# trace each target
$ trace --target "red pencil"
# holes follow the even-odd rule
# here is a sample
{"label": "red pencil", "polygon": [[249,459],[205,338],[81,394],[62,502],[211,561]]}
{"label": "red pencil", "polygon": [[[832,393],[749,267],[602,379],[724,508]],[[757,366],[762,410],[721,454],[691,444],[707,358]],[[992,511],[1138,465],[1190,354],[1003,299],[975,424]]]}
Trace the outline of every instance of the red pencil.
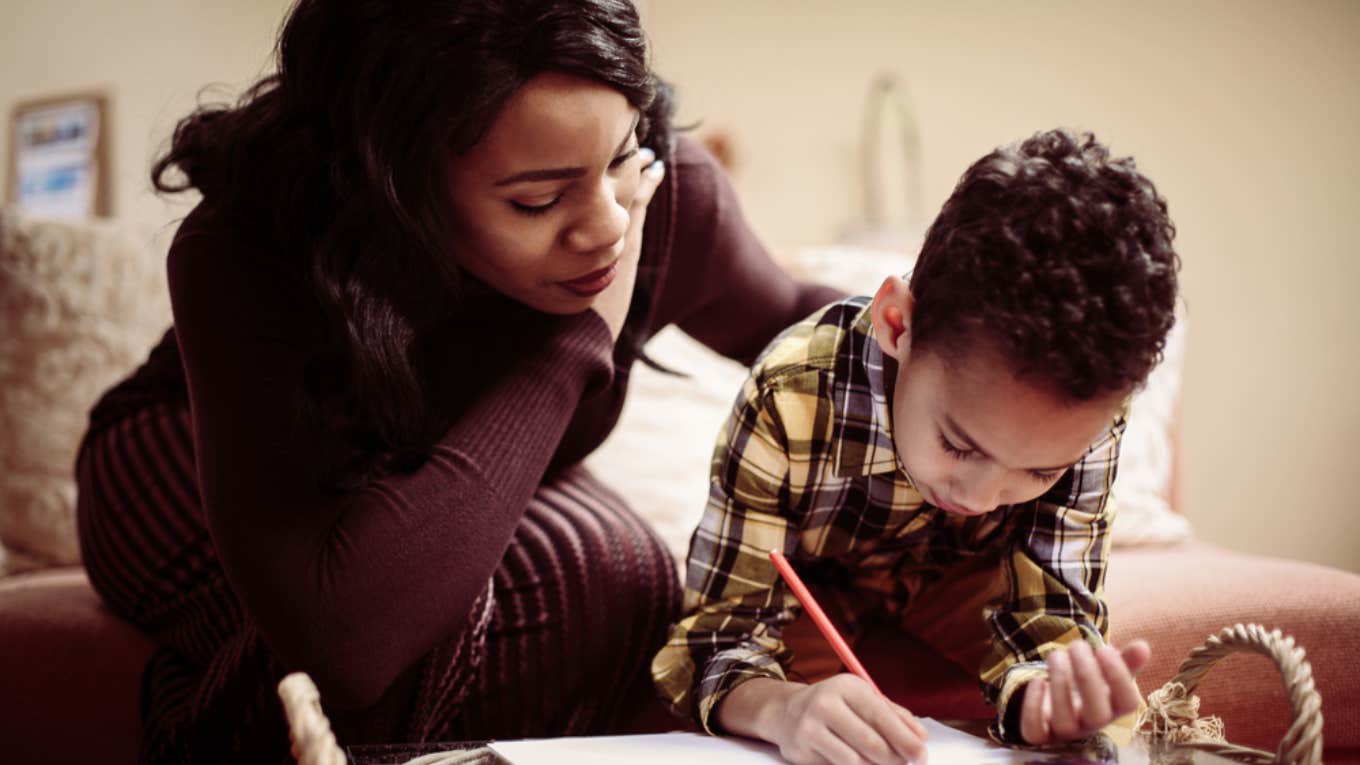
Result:
{"label": "red pencil", "polygon": [[842,662],[851,672],[866,682],[882,696],[882,693],[810,592],[782,553],[772,550],[769,555],[777,569]]}

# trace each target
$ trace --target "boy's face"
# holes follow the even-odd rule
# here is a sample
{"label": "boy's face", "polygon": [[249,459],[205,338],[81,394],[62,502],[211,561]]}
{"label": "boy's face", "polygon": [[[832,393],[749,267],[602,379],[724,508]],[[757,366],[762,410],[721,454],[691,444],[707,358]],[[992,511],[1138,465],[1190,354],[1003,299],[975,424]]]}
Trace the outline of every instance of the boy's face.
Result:
{"label": "boy's face", "polygon": [[930,349],[911,351],[909,326],[912,300],[902,279],[890,276],[874,299],[875,336],[885,352],[899,361],[899,371],[890,401],[895,448],[909,475],[927,502],[948,512],[964,515],[986,514],[1000,506],[1025,502],[1043,494],[1106,433],[1126,394],[1119,392],[1087,401],[1073,401],[1055,391],[1016,377],[1014,367],[987,343],[951,350],[947,358]]}

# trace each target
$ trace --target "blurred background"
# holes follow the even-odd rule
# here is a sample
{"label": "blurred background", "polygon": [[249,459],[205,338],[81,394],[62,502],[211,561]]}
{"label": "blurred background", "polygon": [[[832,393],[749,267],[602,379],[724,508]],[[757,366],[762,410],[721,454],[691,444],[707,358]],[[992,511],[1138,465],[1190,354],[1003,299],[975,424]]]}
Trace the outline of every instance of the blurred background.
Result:
{"label": "blurred background", "polygon": [[[843,241],[866,231],[866,183],[878,177],[883,206],[878,228],[911,234],[932,217],[965,167],[995,146],[1059,124],[1093,131],[1119,155],[1133,155],[1167,198],[1177,227],[1190,329],[1184,375],[1184,509],[1202,539],[1238,550],[1309,560],[1360,572],[1360,502],[1355,488],[1360,442],[1360,311],[1353,300],[1360,279],[1360,3],[1344,0],[1287,3],[1216,0],[1127,4],[781,0],[639,0],[657,68],[679,91],[681,121],[724,150],[750,223],[776,254]],[[66,93],[101,91],[106,95],[110,209],[117,220],[153,231],[162,246],[189,202],[168,203],[150,193],[148,165],[206,84],[221,84],[208,96],[229,98],[269,69],[274,34],[289,4],[283,0],[129,0],[7,0],[0,35],[0,144],[10,146],[10,112],[16,104]],[[890,124],[870,178],[863,162],[866,100],[877,77],[893,76],[908,116]],[[0,178],[12,159],[0,152]]]}

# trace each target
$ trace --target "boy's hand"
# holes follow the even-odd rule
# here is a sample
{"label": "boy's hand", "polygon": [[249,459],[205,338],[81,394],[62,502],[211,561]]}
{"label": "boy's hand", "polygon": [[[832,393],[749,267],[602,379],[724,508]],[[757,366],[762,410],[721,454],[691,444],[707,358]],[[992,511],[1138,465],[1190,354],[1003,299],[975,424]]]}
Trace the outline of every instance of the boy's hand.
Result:
{"label": "boy's hand", "polygon": [[1146,641],[1137,640],[1125,646],[1122,652],[1108,645],[1094,651],[1085,641],[1076,641],[1066,648],[1054,651],[1047,656],[1048,679],[1034,680],[1025,687],[1021,713],[1021,736],[1030,745],[1058,744],[1090,736],[1117,718],[1137,709],[1142,698],[1133,676],[1147,664],[1151,651]]}
{"label": "boy's hand", "polygon": [[835,765],[869,763],[877,765],[898,765],[909,762],[919,765],[926,763],[926,729],[910,712],[886,699],[858,677],[850,674],[839,674],[811,685],[799,686],[785,697],[781,706],[772,717],[774,725],[769,739],[779,747],[782,756],[795,765]]}

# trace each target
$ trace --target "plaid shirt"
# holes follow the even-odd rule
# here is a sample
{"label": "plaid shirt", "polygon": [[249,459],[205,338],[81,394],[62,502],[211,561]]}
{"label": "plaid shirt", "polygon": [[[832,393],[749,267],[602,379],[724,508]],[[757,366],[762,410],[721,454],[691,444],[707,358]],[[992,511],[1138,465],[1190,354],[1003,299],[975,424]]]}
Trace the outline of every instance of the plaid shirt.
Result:
{"label": "plaid shirt", "polygon": [[782,627],[795,619],[801,609],[767,556],[770,550],[781,550],[800,570],[825,573],[829,565],[852,590],[871,593],[889,614],[909,608],[914,595],[950,564],[983,553],[999,554],[1005,596],[979,614],[989,626],[991,649],[979,670],[984,696],[999,711],[991,733],[1001,740],[1019,742],[1017,689],[1045,673],[1043,658],[1051,649],[1080,638],[1101,646],[1108,628],[1103,586],[1113,508],[1110,493],[1124,420],[1117,416],[1109,432],[1041,498],[972,518],[948,513],[926,504],[900,463],[892,438],[889,395],[897,364],[874,340],[868,297],[837,302],[787,330],[764,351],[746,381],[715,446],[706,511],[691,540],[686,577],[686,617],[677,624],[651,666],[657,686],[677,710],[690,713],[711,734],[720,730],[713,710],[736,685],[756,677],[784,678],[789,652],[781,640]]}

